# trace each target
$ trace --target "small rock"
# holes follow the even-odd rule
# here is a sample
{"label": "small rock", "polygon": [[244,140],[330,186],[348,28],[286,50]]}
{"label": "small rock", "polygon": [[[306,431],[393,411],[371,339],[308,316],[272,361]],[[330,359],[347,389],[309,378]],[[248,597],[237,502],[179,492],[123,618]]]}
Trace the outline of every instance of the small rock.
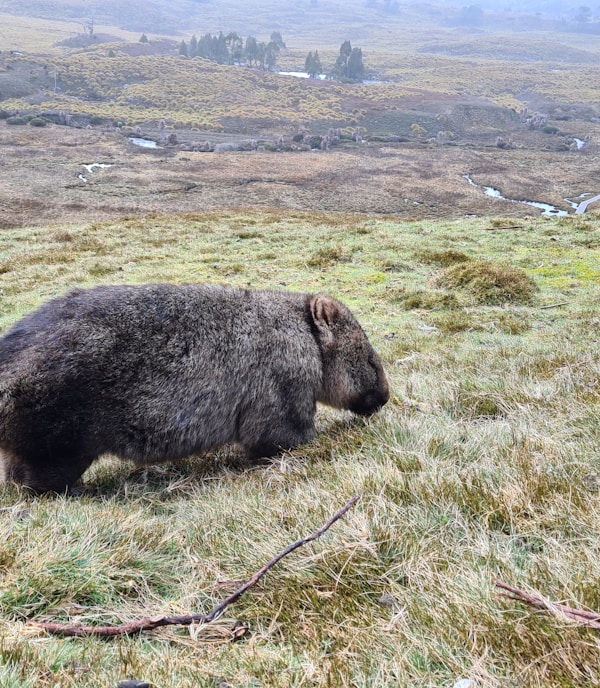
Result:
{"label": "small rock", "polygon": [[136,680],[126,680],[119,682],[117,688],[150,688],[150,684],[144,681]]}
{"label": "small rock", "polygon": [[453,687],[454,688],[475,688],[475,685],[473,681],[469,679],[461,679],[455,683]]}
{"label": "small rock", "polygon": [[378,602],[381,606],[393,608],[397,606],[397,602],[393,596],[389,593],[384,593],[378,600]]}

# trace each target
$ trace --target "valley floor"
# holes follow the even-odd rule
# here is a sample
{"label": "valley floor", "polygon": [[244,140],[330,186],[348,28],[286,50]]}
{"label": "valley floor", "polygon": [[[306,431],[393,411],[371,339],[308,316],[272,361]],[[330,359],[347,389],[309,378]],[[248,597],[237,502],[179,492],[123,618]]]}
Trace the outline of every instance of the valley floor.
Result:
{"label": "valley floor", "polygon": [[[600,188],[600,176],[593,153],[519,150],[501,150],[494,147],[442,146],[419,143],[360,143],[326,151],[298,152],[269,152],[261,151],[210,153],[182,151],[173,146],[150,150],[134,145],[118,130],[80,129],[51,125],[43,129],[11,126],[0,120],[0,145],[3,155],[0,191],[0,228],[102,220],[137,214],[209,211],[225,208],[272,208],[282,210],[333,211],[396,215],[408,219],[433,218],[457,218],[467,215],[493,215],[521,217],[539,214],[539,210],[484,195],[483,186],[498,188],[506,198],[543,202],[573,213],[568,201],[585,194],[596,195]],[[479,186],[468,184],[466,174]]]}

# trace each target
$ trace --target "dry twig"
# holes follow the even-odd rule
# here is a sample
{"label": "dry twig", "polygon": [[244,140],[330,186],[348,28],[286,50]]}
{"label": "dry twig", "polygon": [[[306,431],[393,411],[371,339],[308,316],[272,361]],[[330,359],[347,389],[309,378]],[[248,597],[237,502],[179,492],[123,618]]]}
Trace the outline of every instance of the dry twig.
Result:
{"label": "dry twig", "polygon": [[272,568],[282,559],[296,549],[318,538],[353,507],[360,498],[356,495],[321,527],[310,535],[293,543],[284,549],[266,564],[232,594],[216,606],[207,615],[195,614],[183,616],[161,617],[153,619],[147,618],[126,624],[106,626],[96,626],[70,625],[47,622],[30,622],[30,624],[53,635],[85,637],[85,636],[112,637],[134,634],[164,626],[175,625],[207,624],[217,619],[226,608],[238,600],[247,590],[253,586]]}
{"label": "dry twig", "polygon": [[547,601],[540,597],[515,588],[500,581],[495,581],[495,586],[508,592],[500,594],[505,598],[522,602],[532,607],[544,610],[557,617],[563,616],[575,622],[579,625],[595,629],[600,631],[600,613],[576,609],[563,604]]}
{"label": "dry twig", "polygon": [[522,229],[524,225],[506,225],[504,226],[495,226],[485,227],[484,229],[487,231],[511,230],[516,229]]}
{"label": "dry twig", "polygon": [[561,303],[557,303],[541,306],[540,305],[540,309],[543,310],[556,308],[564,306],[569,305],[569,302],[559,302]]}

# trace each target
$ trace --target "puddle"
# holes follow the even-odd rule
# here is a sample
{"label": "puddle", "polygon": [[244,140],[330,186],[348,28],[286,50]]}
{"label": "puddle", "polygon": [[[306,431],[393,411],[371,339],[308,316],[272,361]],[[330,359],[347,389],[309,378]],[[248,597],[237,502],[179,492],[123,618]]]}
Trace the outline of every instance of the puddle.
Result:
{"label": "puddle", "polygon": [[154,149],[158,148],[158,144],[155,141],[147,139],[136,137],[129,137],[129,141],[135,145],[146,148],[150,148]]}
{"label": "puddle", "polygon": [[[281,71],[276,74],[287,76],[290,76],[298,78],[308,79],[310,76],[308,73],[299,71]],[[319,74],[314,77],[315,79],[324,80],[327,78],[325,74]]]}
{"label": "puddle", "polygon": [[[280,71],[276,73],[279,75],[289,76],[306,79],[311,78],[318,80],[327,80],[327,74],[321,74],[311,77],[308,73],[300,71]],[[365,79],[359,84],[366,85],[373,85],[390,83],[390,82],[381,80],[373,79]]]}

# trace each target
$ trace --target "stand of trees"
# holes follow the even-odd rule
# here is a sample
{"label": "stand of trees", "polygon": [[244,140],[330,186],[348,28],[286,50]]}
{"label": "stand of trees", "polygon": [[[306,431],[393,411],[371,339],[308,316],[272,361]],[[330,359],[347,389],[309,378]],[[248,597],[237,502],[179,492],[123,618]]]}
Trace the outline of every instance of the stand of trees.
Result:
{"label": "stand of trees", "polygon": [[260,42],[253,36],[248,36],[245,40],[233,31],[226,35],[222,32],[214,36],[209,32],[198,38],[194,34],[188,44],[182,40],[179,49],[179,54],[188,57],[201,57],[222,64],[236,65],[245,64],[267,70],[274,70],[279,51],[286,47],[280,32],[275,31],[271,35],[271,39],[268,43]]}
{"label": "stand of trees", "polygon": [[[260,42],[253,35],[244,39],[234,32],[214,34],[207,33],[198,38],[194,34],[188,42],[182,40],[179,49],[179,54],[186,57],[201,57],[221,64],[254,66],[264,70],[274,71],[280,50],[287,48],[279,31],[271,32],[270,42]],[[364,78],[365,72],[361,48],[353,48],[349,40],[341,43],[339,55],[328,74],[332,78],[340,81],[359,82]],[[325,72],[317,50],[309,52],[305,60],[304,70],[309,76],[315,77]]]}
{"label": "stand of trees", "polygon": [[[364,78],[365,72],[363,61],[361,48],[352,48],[350,41],[344,41],[340,47],[339,55],[333,67],[329,72],[329,76],[340,81],[359,82]],[[309,76],[314,77],[319,75],[324,72],[318,54],[318,50],[313,53],[309,52],[305,61],[305,71]]]}

